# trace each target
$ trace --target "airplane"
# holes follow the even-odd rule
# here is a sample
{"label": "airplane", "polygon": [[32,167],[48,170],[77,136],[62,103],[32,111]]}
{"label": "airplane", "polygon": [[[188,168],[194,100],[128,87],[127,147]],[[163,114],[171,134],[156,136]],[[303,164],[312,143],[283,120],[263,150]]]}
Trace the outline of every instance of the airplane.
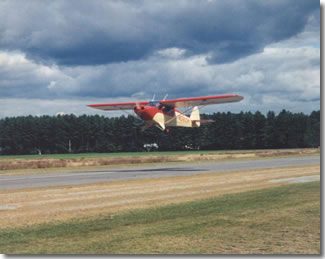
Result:
{"label": "airplane", "polygon": [[[145,123],[141,130],[143,131],[153,126],[157,126],[160,130],[169,132],[168,127],[200,127],[201,123],[216,122],[212,120],[201,120],[198,106],[204,106],[214,104],[237,102],[241,101],[243,97],[239,95],[233,95],[230,94],[226,95],[186,98],[166,100],[155,101],[154,99],[151,101],[131,102],[117,103],[91,104],[87,105],[90,107],[106,111],[119,110],[123,111],[128,110],[133,110]],[[189,117],[177,109],[180,108],[190,108],[192,111]]]}

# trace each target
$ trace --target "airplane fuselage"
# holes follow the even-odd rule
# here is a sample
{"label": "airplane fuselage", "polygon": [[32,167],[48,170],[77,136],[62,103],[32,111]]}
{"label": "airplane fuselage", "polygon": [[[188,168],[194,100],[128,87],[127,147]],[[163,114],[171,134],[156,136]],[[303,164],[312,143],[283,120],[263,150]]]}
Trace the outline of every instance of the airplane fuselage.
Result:
{"label": "airplane fuselage", "polygon": [[190,118],[179,111],[173,108],[163,107],[149,106],[145,105],[135,106],[134,111],[141,119],[145,121],[147,125],[152,124],[158,125],[157,126],[164,131],[165,127],[191,127],[195,126]]}

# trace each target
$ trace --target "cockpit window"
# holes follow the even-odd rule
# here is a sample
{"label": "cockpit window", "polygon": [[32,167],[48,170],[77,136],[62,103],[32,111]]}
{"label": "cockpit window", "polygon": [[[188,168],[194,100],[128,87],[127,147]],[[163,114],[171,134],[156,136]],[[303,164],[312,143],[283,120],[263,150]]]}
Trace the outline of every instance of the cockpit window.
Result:
{"label": "cockpit window", "polygon": [[151,101],[148,103],[148,107],[149,106],[155,107],[167,114],[172,115],[174,114],[174,110],[173,107],[172,107],[162,104],[158,101]]}
{"label": "cockpit window", "polygon": [[160,103],[159,101],[151,101],[148,103],[148,107],[149,106],[157,107],[157,109]]}
{"label": "cockpit window", "polygon": [[159,108],[161,110],[165,113],[171,115],[175,114],[174,113],[174,109],[172,107],[161,104]]}

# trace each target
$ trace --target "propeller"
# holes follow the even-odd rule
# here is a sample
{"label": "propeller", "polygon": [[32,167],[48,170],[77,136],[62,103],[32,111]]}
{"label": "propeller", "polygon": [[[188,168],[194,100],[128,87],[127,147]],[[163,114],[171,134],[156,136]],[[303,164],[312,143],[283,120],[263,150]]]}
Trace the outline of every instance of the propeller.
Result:
{"label": "propeller", "polygon": [[[143,120],[139,119],[139,117],[133,114],[131,115],[135,118],[135,122],[132,124],[137,127],[141,126],[145,125],[144,124]],[[137,106],[135,107],[140,106],[140,104],[137,100],[136,105]]]}

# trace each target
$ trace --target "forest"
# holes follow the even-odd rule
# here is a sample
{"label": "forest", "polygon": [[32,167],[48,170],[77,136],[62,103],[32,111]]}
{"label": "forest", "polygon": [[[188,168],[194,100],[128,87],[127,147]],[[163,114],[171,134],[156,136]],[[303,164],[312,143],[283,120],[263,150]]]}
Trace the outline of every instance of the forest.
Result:
{"label": "forest", "polygon": [[308,115],[301,113],[292,113],[283,109],[279,114],[270,111],[265,115],[260,112],[242,112],[237,114],[220,112],[208,115],[202,114],[202,118],[215,120],[215,123],[207,123],[198,128],[170,128],[170,133],[162,132],[158,128],[153,127],[141,133],[140,120],[132,116],[125,116],[110,118],[98,115],[92,116],[87,115],[31,116],[12,117],[0,119],[0,154],[5,155],[36,154],[76,153],[93,152],[123,152],[146,151],[145,144],[151,144],[155,143],[158,151],[195,150],[220,150],[253,149],[292,148],[317,147],[320,145],[320,111],[314,111]]}

